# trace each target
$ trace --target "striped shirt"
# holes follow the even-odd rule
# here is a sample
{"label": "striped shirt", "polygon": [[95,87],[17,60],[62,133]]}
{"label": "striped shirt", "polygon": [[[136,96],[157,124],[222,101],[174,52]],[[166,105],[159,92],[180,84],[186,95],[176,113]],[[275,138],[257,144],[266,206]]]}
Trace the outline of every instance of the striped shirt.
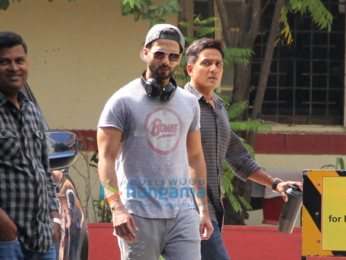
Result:
{"label": "striped shirt", "polygon": [[50,215],[50,211],[58,211],[58,201],[56,197],[51,173],[49,169],[48,148],[47,148],[45,132],[40,114],[34,104],[30,102],[26,96],[20,91],[18,98],[20,105],[20,110],[0,92],[0,206],[14,222],[18,229],[18,237],[24,244],[27,249],[38,252],[48,252],[52,243],[53,231],[52,221]]}
{"label": "striped shirt", "polygon": [[237,135],[231,130],[227,112],[223,105],[223,101],[213,92],[212,99],[215,105],[215,109],[208,103],[203,95],[188,82],[185,86],[185,90],[195,95],[199,102],[201,115],[200,119],[202,146],[206,163],[207,171],[207,188],[209,213],[212,221],[217,222],[221,228],[223,224],[223,218],[224,212],[222,202],[222,195],[221,191],[223,175],[223,164],[225,161],[238,177],[244,181],[254,172],[260,167],[253,159]]}

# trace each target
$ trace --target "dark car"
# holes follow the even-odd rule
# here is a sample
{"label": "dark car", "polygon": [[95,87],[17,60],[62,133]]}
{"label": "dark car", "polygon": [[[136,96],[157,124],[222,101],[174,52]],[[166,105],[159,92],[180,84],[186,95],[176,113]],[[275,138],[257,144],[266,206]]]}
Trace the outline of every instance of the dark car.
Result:
{"label": "dark car", "polygon": [[26,84],[23,91],[26,95],[38,108],[41,113],[42,120],[46,128],[46,136],[49,152],[50,165],[56,187],[57,197],[59,201],[59,210],[61,225],[61,237],[60,241],[56,243],[57,260],[87,260],[88,258],[89,237],[88,233],[87,224],[81,202],[79,198],[74,184],[69,174],[69,168],[76,160],[78,152],[78,140],[76,134],[66,131],[53,131],[49,130],[48,126],[33,94],[29,86]]}

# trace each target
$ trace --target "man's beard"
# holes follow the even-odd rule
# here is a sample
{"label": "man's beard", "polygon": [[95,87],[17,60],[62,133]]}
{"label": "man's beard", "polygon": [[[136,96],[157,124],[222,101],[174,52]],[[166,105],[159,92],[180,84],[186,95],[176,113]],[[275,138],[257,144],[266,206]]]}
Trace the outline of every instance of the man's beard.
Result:
{"label": "man's beard", "polygon": [[[158,82],[162,82],[162,81],[167,79],[171,77],[174,73],[177,67],[176,67],[173,69],[170,67],[162,65],[158,66],[152,65],[149,64],[149,69],[156,80]],[[162,68],[166,69],[166,68],[170,69],[168,73],[169,74],[164,73],[160,73],[159,70],[159,69],[163,69]]]}

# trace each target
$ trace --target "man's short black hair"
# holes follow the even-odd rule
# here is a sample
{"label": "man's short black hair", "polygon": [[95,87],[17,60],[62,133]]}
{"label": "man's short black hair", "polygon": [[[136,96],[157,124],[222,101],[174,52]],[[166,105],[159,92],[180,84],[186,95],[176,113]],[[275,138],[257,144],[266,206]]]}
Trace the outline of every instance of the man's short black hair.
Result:
{"label": "man's short black hair", "polygon": [[27,54],[27,46],[21,36],[13,32],[7,31],[3,31],[5,32],[0,32],[0,50],[6,48],[11,48],[18,45],[22,45],[26,54]]}
{"label": "man's short black hair", "polygon": [[209,38],[203,38],[193,42],[189,47],[186,52],[187,64],[195,64],[196,61],[200,52],[202,52],[204,49],[211,48],[217,49],[221,54],[223,59],[224,57],[224,52],[223,50],[224,46],[222,42],[222,41]]}

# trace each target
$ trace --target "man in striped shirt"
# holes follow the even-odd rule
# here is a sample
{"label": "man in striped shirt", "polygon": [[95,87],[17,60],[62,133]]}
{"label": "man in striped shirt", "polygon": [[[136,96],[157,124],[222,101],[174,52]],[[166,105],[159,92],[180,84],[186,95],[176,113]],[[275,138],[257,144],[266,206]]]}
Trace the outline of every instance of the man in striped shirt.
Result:
{"label": "man in striped shirt", "polygon": [[227,112],[223,105],[223,101],[212,91],[220,84],[223,72],[223,62],[224,54],[222,41],[203,38],[192,43],[186,52],[187,60],[187,72],[191,78],[190,82],[186,84],[185,89],[196,96],[199,102],[201,116],[200,120],[201,126],[201,131],[202,145],[207,168],[207,186],[209,213],[213,224],[214,230],[209,240],[203,240],[201,243],[202,260],[230,260],[222,240],[221,233],[223,222],[224,209],[223,211],[221,188],[223,173],[223,162],[225,161],[236,174],[241,179],[245,181],[249,179],[267,186],[271,187],[277,192],[281,194],[283,199],[287,201],[286,189],[292,184],[297,184],[302,190],[302,184],[297,182],[284,182],[278,179],[274,179],[261,169],[259,165],[255,162],[239,138],[230,128]]}

